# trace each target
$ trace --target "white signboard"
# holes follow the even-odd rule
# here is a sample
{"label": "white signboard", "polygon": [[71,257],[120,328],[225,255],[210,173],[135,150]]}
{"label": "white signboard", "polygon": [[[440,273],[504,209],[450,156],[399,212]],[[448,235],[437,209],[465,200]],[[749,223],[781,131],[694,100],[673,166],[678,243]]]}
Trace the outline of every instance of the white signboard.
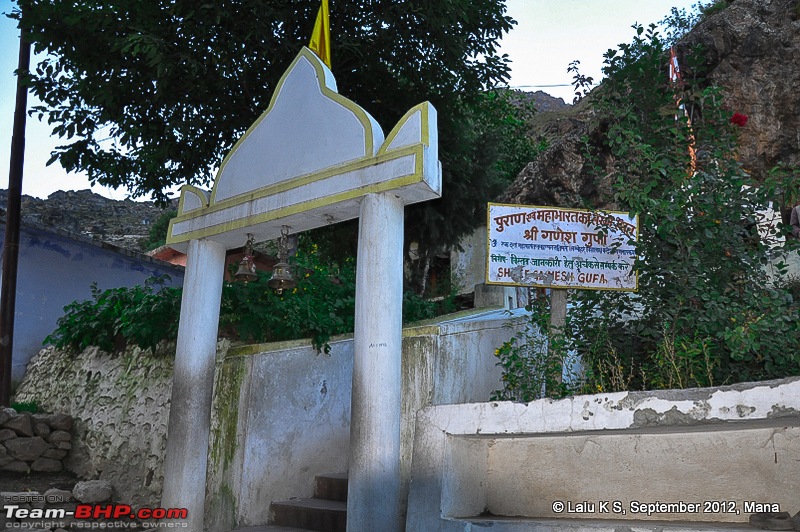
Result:
{"label": "white signboard", "polygon": [[635,243],[638,238],[638,216],[631,218],[628,213],[612,211],[596,211],[489,203],[488,211],[487,284],[493,284],[564,288],[636,291],[638,278],[633,266],[635,259]]}

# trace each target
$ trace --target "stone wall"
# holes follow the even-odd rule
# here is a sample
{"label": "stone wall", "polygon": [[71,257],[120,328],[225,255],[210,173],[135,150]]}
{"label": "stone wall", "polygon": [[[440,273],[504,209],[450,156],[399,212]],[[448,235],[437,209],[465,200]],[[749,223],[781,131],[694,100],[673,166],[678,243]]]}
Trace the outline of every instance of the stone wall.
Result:
{"label": "stone wall", "polygon": [[73,420],[71,416],[64,414],[30,414],[26,412],[18,412],[11,408],[0,408],[0,471],[7,471],[19,473],[40,472],[58,472],[64,469],[64,461],[72,447],[72,436]]}
{"label": "stone wall", "polygon": [[75,356],[51,348],[43,349],[30,363],[26,376],[17,391],[15,400],[19,402],[35,402],[42,410],[68,413],[74,417],[73,450],[65,461],[66,468],[82,478],[107,480],[119,496],[119,501],[134,506],[157,506],[160,501],[163,478],[163,457],[165,453],[174,349],[166,349],[154,356],[137,348],[130,348],[122,353],[112,355],[92,347]]}

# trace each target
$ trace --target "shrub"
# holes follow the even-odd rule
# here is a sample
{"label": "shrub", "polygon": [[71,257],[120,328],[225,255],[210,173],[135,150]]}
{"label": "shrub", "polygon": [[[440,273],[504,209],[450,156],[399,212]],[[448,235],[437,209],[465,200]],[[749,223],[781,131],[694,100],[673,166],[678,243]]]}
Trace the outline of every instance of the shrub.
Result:
{"label": "shrub", "polygon": [[[355,313],[355,259],[347,257],[340,263],[325,263],[320,260],[317,245],[302,237],[299,252],[290,260],[297,287],[278,295],[268,286],[269,272],[257,272],[258,280],[247,283],[225,283],[222,292],[220,315],[220,334],[242,342],[266,342],[310,338],[314,347],[320,351],[329,352],[331,336],[353,332]],[[155,348],[161,341],[176,341],[180,310],[182,289],[163,286],[168,276],[149,278],[143,286],[101,290],[93,283],[91,300],[71,303],[64,308],[66,314],[58,320],[56,330],[44,341],[77,353],[90,346],[96,346],[108,352],[118,352],[128,345],[137,345],[145,349]],[[407,291],[403,299],[403,322],[425,320],[452,309],[453,296],[444,297],[440,302],[427,300]]]}
{"label": "shrub", "polygon": [[90,346],[96,346],[106,351],[118,351],[128,344],[138,345],[144,348],[155,348],[158,343],[166,339],[174,339],[177,334],[181,289],[163,286],[170,276],[164,275],[147,279],[144,286],[138,286],[100,290],[95,282],[91,287],[92,300],[71,303],[64,308],[66,314],[58,320],[56,330],[45,339],[44,343],[51,343],[58,347],[78,352]]}

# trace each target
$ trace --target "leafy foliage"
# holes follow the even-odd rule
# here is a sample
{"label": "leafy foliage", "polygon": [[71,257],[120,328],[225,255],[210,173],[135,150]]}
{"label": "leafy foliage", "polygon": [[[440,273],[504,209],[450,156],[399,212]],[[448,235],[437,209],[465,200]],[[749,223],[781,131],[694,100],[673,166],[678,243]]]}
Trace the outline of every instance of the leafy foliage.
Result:
{"label": "leafy foliage", "polygon": [[11,407],[19,413],[24,412],[28,412],[34,414],[41,412],[38,405],[36,402],[15,402],[11,403]]}
{"label": "leafy foliage", "polygon": [[[571,320],[579,351],[588,367],[590,377],[613,387],[685,387],[793,375],[800,371],[795,347],[800,344],[798,304],[784,287],[770,285],[764,266],[772,254],[771,246],[783,228],[770,228],[766,239],[759,237],[757,226],[763,211],[789,184],[778,179],[756,184],[736,160],[737,136],[746,133],[733,124],[718,87],[708,86],[702,77],[702,51],[687,50],[684,57],[684,86],[672,86],[667,79],[666,43],[652,26],[647,30],[639,26],[633,43],[606,54],[604,84],[592,103],[607,123],[607,146],[616,161],[615,198],[619,204],[640,216],[641,234],[636,246],[638,253],[639,290],[638,294],[581,291],[576,294],[577,310]],[[613,379],[606,362],[614,358],[620,367]],[[678,110],[678,100],[687,112]]]}
{"label": "leafy foliage", "polygon": [[[640,216],[640,235],[636,243],[639,292],[575,291],[567,326],[569,333],[566,351],[579,354],[584,365],[581,386],[559,388],[556,377],[560,369],[559,351],[548,350],[538,331],[546,330],[546,309],[534,309],[529,327],[499,348],[496,353],[503,368],[503,388],[493,398],[527,401],[548,393],[602,392],[637,389],[682,388],[800,375],[800,303],[796,279],[783,277],[780,262],[776,280],[768,278],[766,264],[784,252],[797,253],[798,242],[790,239],[784,249],[776,247],[777,238],[789,234],[784,224],[758,227],[768,206],[795,202],[798,185],[798,168],[777,167],[764,182],[755,182],[736,160],[737,138],[748,133],[744,116],[726,107],[719,88],[708,84],[703,77],[703,50],[680,50],[684,84],[673,84],[668,80],[669,42],[652,27],[637,26],[633,42],[605,54],[604,83],[587,98],[599,122],[595,129],[604,133],[602,151],[585,139],[587,164],[598,178],[611,174],[616,205]],[[582,83],[575,64],[577,96]]]}
{"label": "leafy foliage", "polygon": [[[18,0],[37,52],[48,52],[29,82],[33,93],[44,103],[33,110],[53,126],[53,132],[66,142],[52,155],[69,171],[86,171],[91,181],[114,187],[128,186],[134,197],[148,195],[164,200],[167,188],[183,183],[207,185],[225,154],[266,107],[281,75],[310,36],[319,0],[244,0],[233,5],[185,0],[83,2]],[[526,163],[526,136],[517,134],[525,124],[497,93],[484,91],[505,83],[509,75],[508,58],[497,54],[498,41],[514,25],[502,0],[405,1],[362,0],[333,2],[331,12],[333,71],[343,95],[364,106],[388,132],[411,106],[430,100],[439,112],[439,134],[445,197],[409,208],[409,241],[415,240],[428,247],[451,246],[480,221],[486,198],[491,197]]]}
{"label": "leafy foliage", "polygon": [[[277,295],[268,285],[269,273],[258,271],[258,280],[247,283],[227,283],[223,286],[220,316],[220,334],[241,342],[266,342],[310,338],[315,349],[329,353],[331,336],[353,332],[355,311],[355,261],[351,256],[340,263],[329,263],[321,260],[318,246],[307,236],[301,238],[298,253],[291,259],[293,275],[297,281],[296,288]],[[163,286],[168,277],[149,278],[143,286],[102,290],[92,286],[92,300],[72,303],[65,307],[65,315],[58,320],[58,327],[44,342],[78,352],[89,346],[97,346],[108,352],[118,351],[129,345],[137,345],[145,349],[155,348],[161,341],[176,341],[182,293],[182,289]],[[452,309],[452,296],[436,301],[426,300],[410,291],[403,294],[403,322],[412,322],[430,318]]]}
{"label": "leafy foliage", "polygon": [[150,227],[148,232],[148,236],[142,244],[145,249],[152,250],[165,245],[168,228],[170,220],[177,215],[177,209],[167,209],[158,217]]}
{"label": "leafy foliage", "polygon": [[127,344],[134,344],[146,349],[155,347],[163,340],[176,338],[181,295],[181,289],[163,285],[170,278],[165,275],[148,279],[143,286],[100,290],[95,283],[92,287],[92,300],[71,303],[64,308],[66,314],[57,321],[58,328],[43,341],[78,352],[90,346],[96,346],[106,351],[119,350]]}
{"label": "leafy foliage", "polygon": [[258,272],[258,280],[250,283],[225,283],[223,290],[220,324],[225,333],[233,332],[238,339],[247,342],[261,342],[311,338],[314,346],[327,352],[331,349],[327,343],[332,335],[352,332],[354,324],[355,294],[355,261],[349,258],[340,267],[320,263],[313,247],[297,253],[292,269],[298,287],[279,295],[266,285],[270,276],[264,272]]}
{"label": "leafy foliage", "polygon": [[579,377],[575,372],[574,357],[569,356],[566,339],[563,334],[550,334],[550,315],[549,300],[543,297],[536,299],[527,309],[531,314],[524,327],[495,351],[495,355],[499,360],[496,364],[502,368],[502,389],[494,391],[489,400],[504,400],[522,402],[528,402],[542,397],[559,398],[575,392],[581,385]]}

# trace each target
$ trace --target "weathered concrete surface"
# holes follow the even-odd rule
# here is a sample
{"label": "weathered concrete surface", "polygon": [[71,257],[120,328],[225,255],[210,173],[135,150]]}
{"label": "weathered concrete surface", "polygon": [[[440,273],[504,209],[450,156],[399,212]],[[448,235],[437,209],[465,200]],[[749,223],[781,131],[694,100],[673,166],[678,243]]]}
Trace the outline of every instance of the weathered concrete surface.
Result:
{"label": "weathered concrete surface", "polygon": [[[529,404],[485,403],[428,407],[418,413],[407,531],[470,530],[464,518],[485,513],[546,519],[557,517],[743,523],[747,520],[746,501],[776,504],[793,514],[797,509],[800,487],[800,378],[718,388],[579,396],[558,401],[540,400]],[[698,511],[638,514],[634,502],[699,503]],[[625,513],[603,512],[600,501],[618,501]],[[518,530],[517,525],[498,521],[492,526],[499,530]],[[565,504],[564,512],[553,511],[555,502]],[[723,503],[722,507],[704,506],[705,501]],[[571,530],[565,523],[549,529]],[[608,530],[621,529],[610,523]]]}
{"label": "weathered concrete surface", "polygon": [[201,530],[203,526],[208,447],[218,328],[226,249],[219,243],[203,239],[194,239],[189,242],[176,349],[168,426],[168,435],[164,465],[164,484],[161,501],[162,508],[185,508],[188,512],[188,526],[194,530]]}
{"label": "weathered concrete surface", "polygon": [[382,530],[389,532],[401,530],[401,455],[400,451],[403,270],[403,250],[404,202],[391,193],[367,194],[361,203],[356,284],[354,350],[354,357],[352,378],[347,528],[353,530]]}
{"label": "weathered concrete surface", "polygon": [[[269,502],[294,497],[311,497],[314,474],[347,471],[350,440],[350,390],[353,360],[353,340],[345,338],[331,343],[331,354],[317,354],[307,340],[234,349],[226,355],[217,374],[210,454],[206,525],[208,530],[227,530],[234,524],[249,526],[267,523]],[[494,349],[513,334],[516,329],[506,326],[510,317],[500,310],[448,318],[404,330],[401,378],[400,452],[401,456],[401,502],[407,497],[416,411],[427,405],[483,400],[500,387],[500,370],[495,365]]]}

